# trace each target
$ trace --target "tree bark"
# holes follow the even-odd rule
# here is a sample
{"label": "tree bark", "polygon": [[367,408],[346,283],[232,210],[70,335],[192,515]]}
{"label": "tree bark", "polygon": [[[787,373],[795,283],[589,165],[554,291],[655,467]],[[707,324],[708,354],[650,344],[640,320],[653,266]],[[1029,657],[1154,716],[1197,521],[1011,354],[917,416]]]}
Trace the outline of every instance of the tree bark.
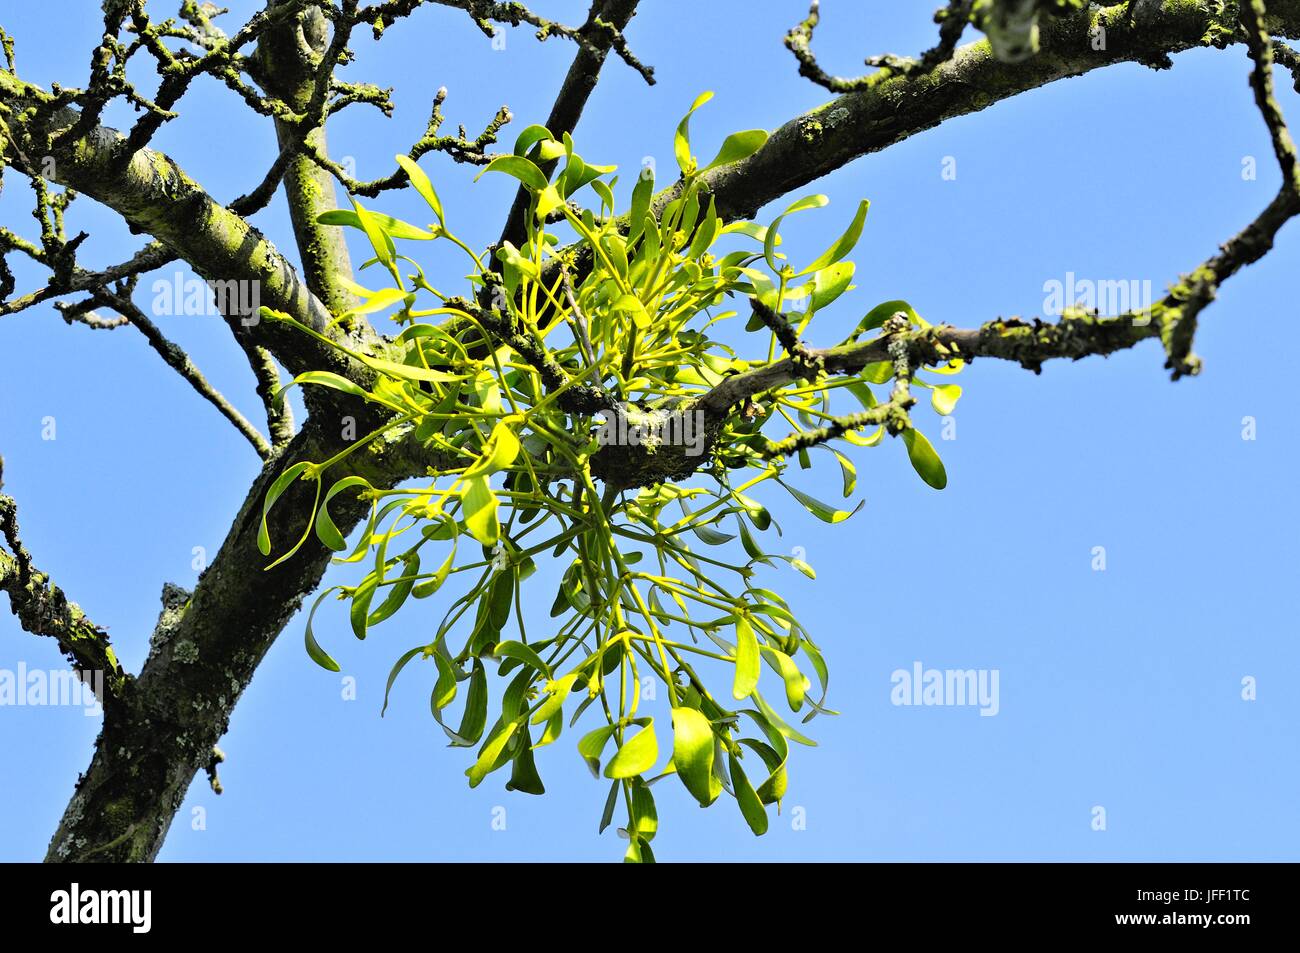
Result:
{"label": "tree bark", "polygon": [[[265,493],[278,475],[297,462],[324,460],[347,444],[321,431],[319,422],[310,421],[281,455],[267,466],[252,485],[226,538],[174,626],[159,630],[143,670],[120,705],[109,707],[88,771],[80,779],[48,850],[48,862],[126,862],[153,861],[197,771],[210,761],[214,747],[226,731],[231,712],[267,651],[305,596],[316,588],[333,554],[312,537],[295,556],[268,572],[256,544]],[[298,538],[312,515],[313,493],[303,483],[285,492],[267,521],[273,542],[281,551]],[[331,501],[331,515],[346,535],[368,510],[349,492]],[[379,470],[365,474],[378,486],[390,485],[391,477]]]}

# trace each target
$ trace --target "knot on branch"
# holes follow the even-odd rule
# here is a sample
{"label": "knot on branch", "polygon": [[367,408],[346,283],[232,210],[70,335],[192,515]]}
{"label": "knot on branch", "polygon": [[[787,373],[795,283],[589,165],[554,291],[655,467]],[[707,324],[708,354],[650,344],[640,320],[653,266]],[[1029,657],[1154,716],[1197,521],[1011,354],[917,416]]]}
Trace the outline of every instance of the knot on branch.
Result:
{"label": "knot on branch", "polygon": [[599,409],[606,419],[595,435],[601,447],[590,458],[591,473],[608,486],[620,489],[636,488],[687,478],[707,464],[723,425],[723,419],[712,420],[696,401],[677,401],[657,407],[643,408],[633,404],[617,404],[611,409]]}
{"label": "knot on branch", "polygon": [[751,304],[754,313],[773,333],[782,347],[789,355],[798,377],[813,383],[825,372],[825,358],[806,346],[799,338],[797,332],[786,316],[774,310],[756,297],[751,297]]}
{"label": "knot on branch", "polygon": [[150,654],[167,644],[175,632],[192,595],[192,591],[167,581],[163,586],[161,597],[162,608],[150,639]]}
{"label": "knot on branch", "polygon": [[219,747],[213,746],[211,755],[204,767],[211,788],[215,795],[221,795],[224,789],[220,780],[218,771],[219,765],[225,762],[225,754]]}

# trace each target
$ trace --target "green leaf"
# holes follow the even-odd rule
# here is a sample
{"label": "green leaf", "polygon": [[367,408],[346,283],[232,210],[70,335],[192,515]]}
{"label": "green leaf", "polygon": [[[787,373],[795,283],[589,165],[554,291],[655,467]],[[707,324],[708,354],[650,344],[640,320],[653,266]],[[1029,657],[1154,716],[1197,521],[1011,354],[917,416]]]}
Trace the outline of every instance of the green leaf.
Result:
{"label": "green leaf", "polygon": [[612,310],[627,312],[632,318],[634,324],[640,331],[648,328],[652,322],[651,316],[646,310],[639,298],[631,294],[625,294],[612,304]]}
{"label": "green leaf", "polygon": [[436,714],[449,705],[454,700],[458,690],[455,670],[443,652],[435,644],[432,653],[438,672],[438,677],[430,698],[431,710]]}
{"label": "green leaf", "polygon": [[877,399],[871,389],[861,381],[855,380],[846,383],[845,387],[860,403],[864,409],[869,410],[877,406]]}
{"label": "green leaf", "polygon": [[603,809],[599,826],[598,833],[603,833],[612,822],[614,811],[617,805],[617,796],[621,786],[621,782],[616,780],[612,784],[608,794],[606,802]]}
{"label": "green leaf", "polygon": [[579,754],[583,757],[592,773],[593,777],[600,777],[600,758],[605,746],[614,733],[615,726],[607,725],[595,729],[587,734],[579,741],[578,748]]}
{"label": "green leaf", "polygon": [[733,790],[743,816],[753,833],[758,837],[768,830],[768,818],[762,803],[743,770],[738,759],[728,752],[728,764]]}
{"label": "green leaf", "polygon": [[532,725],[539,724],[552,718],[556,713],[561,711],[564,702],[579,676],[579,672],[574,672],[559,679],[547,682],[545,689],[550,695],[535,712],[531,720]]}
{"label": "green leaf", "polygon": [[393,583],[382,604],[371,613],[367,621],[368,626],[378,625],[396,613],[404,603],[410,594],[414,585],[414,577],[419,574],[420,558],[418,550],[411,550],[401,557],[400,577]]}
{"label": "green leaf", "polygon": [[480,407],[488,414],[498,413],[502,407],[500,388],[495,376],[491,371],[484,369],[477,374],[473,383],[474,391]]}
{"label": "green leaf", "polygon": [[479,459],[465,472],[465,477],[484,477],[508,468],[516,459],[521,448],[520,442],[511,424],[521,418],[514,417],[498,422],[492,432]]}
{"label": "green leaf", "polygon": [[629,840],[629,845],[625,853],[623,863],[628,864],[655,864],[655,858],[649,842],[638,836],[632,835]]}
{"label": "green leaf", "polygon": [[760,656],[757,638],[750,622],[744,615],[739,615],[735,624],[737,639],[735,659],[735,672],[733,684],[733,696],[738,700],[749,696],[757,686],[760,670]]}
{"label": "green leaf", "polygon": [[856,487],[857,475],[856,469],[851,461],[840,452],[828,447],[835,456],[841,468],[843,487],[843,496],[847,498],[851,496]]}
{"label": "green leaf", "polygon": [[493,656],[497,658],[513,658],[550,678],[550,669],[542,659],[532,647],[522,642],[514,640],[509,640],[498,644],[493,651]]}
{"label": "green leaf", "polygon": [[328,505],[334,496],[352,487],[363,486],[369,489],[373,489],[367,480],[360,476],[350,476],[338,480],[325,494],[316,516],[315,529],[317,536],[326,547],[336,552],[346,550],[346,541],[329,514]]}
{"label": "green leaf", "polygon": [[394,378],[416,382],[437,383],[450,383],[464,380],[465,376],[395,362],[363,355],[362,362],[371,368]]}
{"label": "green leaf", "polygon": [[517,138],[513,150],[513,154],[520,157],[525,157],[535,144],[544,140],[553,140],[552,134],[545,126],[534,124],[523,129]]}
{"label": "green leaf", "polygon": [[308,371],[300,374],[291,381],[277,389],[272,397],[272,401],[277,404],[283,399],[283,395],[293,386],[303,384],[312,384],[325,387],[365,399],[378,400],[376,396],[358,385],[340,375],[325,371]]}
{"label": "green leaf", "polygon": [[320,647],[313,633],[313,621],[316,610],[324,599],[334,589],[330,588],[323,593],[315,601],[309,613],[305,633],[305,645],[309,657],[319,665],[329,671],[340,672],[340,666],[331,656]]}
{"label": "green leaf", "polygon": [[445,228],[445,219],[442,204],[429,178],[414,160],[404,155],[397,155],[395,158],[400,167],[406,172],[413,186],[430,207],[441,225]]}
{"label": "green leaf", "polygon": [[841,262],[822,269],[815,274],[813,281],[813,287],[808,308],[810,314],[821,310],[842,295],[850,286],[856,267],[853,262]]}
{"label": "green leaf", "polygon": [[538,194],[538,202],[536,212],[536,218],[540,221],[544,220],[553,210],[565,204],[565,200],[556,187],[548,184]]}
{"label": "green leaf", "polygon": [[877,306],[867,313],[859,323],[852,337],[856,338],[868,331],[878,328],[890,317],[900,311],[908,315],[910,322],[915,325],[921,325],[921,318],[910,304],[903,300],[890,300]]}
{"label": "green leaf", "polygon": [[855,509],[851,511],[839,510],[781,481],[782,486],[789,492],[812,514],[823,521],[832,524],[846,520],[860,510],[865,501],[861,501]]}
{"label": "green leaf", "polygon": [[835,264],[849,254],[856,245],[862,233],[870,202],[864,199],[860,202],[854,218],[847,229],[832,246],[799,274],[802,275],[816,272]]}
{"label": "green leaf", "polygon": [[647,167],[642,169],[632,193],[629,215],[629,229],[627,241],[630,246],[644,232],[654,188],[654,176],[652,170]]}
{"label": "green leaf", "polygon": [[505,173],[517,179],[531,191],[540,193],[547,188],[549,181],[544,173],[530,159],[513,155],[503,155],[495,158],[475,177],[474,182],[488,172],[493,171]]}
{"label": "green leaf", "polygon": [[366,638],[370,615],[369,607],[379,583],[378,577],[371,573],[363,582],[352,595],[352,601],[349,611],[350,624],[356,638],[362,641]]}
{"label": "green leaf", "polygon": [[562,156],[566,155],[566,148],[562,143],[557,141],[552,138],[543,139],[538,142],[538,158],[544,162],[549,162],[557,159]]}
{"label": "green leaf", "polygon": [[390,239],[379,220],[352,197],[351,201],[360,224],[375,252],[376,258],[391,270],[395,270],[394,261],[394,250]]}
{"label": "green leaf", "polygon": [[872,384],[883,384],[893,378],[894,370],[892,362],[888,361],[881,361],[865,365],[860,374],[862,380]]}
{"label": "green leaf", "polygon": [[534,752],[535,745],[526,743],[532,739],[525,738],[525,742],[518,753],[513,759],[513,765],[511,777],[505,786],[507,790],[540,796],[545,794],[545,788],[536,767]]}
{"label": "green leaf", "polygon": [[764,719],[782,736],[801,744],[812,747],[817,747],[817,743],[798,732],[781,718],[762,697],[759,693],[755,692],[753,696],[755,702]]}
{"label": "green leaf", "polygon": [[[641,842],[643,853],[648,849],[648,845],[658,831],[658,820],[657,811],[649,784],[639,779],[632,783],[632,812],[635,819],[632,835]],[[653,863],[653,856],[641,858]]]}
{"label": "green leaf", "polygon": [[267,522],[267,517],[271,509],[279,498],[293,481],[297,479],[312,465],[308,462],[302,462],[294,464],[279,475],[268,490],[263,502],[262,515],[257,538],[258,550],[265,556],[271,553],[271,544]]}
{"label": "green leaf", "polygon": [[732,491],[731,495],[744,510],[757,529],[765,532],[771,525],[772,521],[770,513],[766,507],[749,497],[737,491]]}
{"label": "green leaf", "polygon": [[[367,223],[382,236],[407,240],[429,241],[436,237],[433,233],[406,222],[381,213],[365,210],[364,217],[356,211],[344,209],[335,209],[320,214],[317,218],[318,224],[352,227],[366,232],[368,236]],[[386,250],[389,244],[385,241],[381,241]],[[387,260],[382,255],[380,261]]]}
{"label": "green leaf", "polygon": [[713,92],[707,91],[698,96],[687,113],[679,123],[674,138],[674,154],[678,165],[684,175],[692,175],[696,169],[696,163],[691,154],[689,132],[689,120],[696,110],[713,98]]}
{"label": "green leaf", "polygon": [[934,410],[942,416],[947,416],[952,413],[962,393],[962,387],[956,384],[934,386],[931,395],[931,403]]}
{"label": "green leaf", "polygon": [[417,646],[402,655],[393,666],[388,677],[385,689],[383,704],[381,710],[381,718],[385,714],[388,706],[391,690],[397,677],[404,667],[418,654],[425,652],[425,646]]}
{"label": "green leaf", "polygon": [[652,768],[658,757],[657,739],[652,720],[622,745],[607,765],[604,774],[606,778],[623,779],[643,774]]}
{"label": "green leaf", "polygon": [[381,288],[359,305],[345,312],[345,316],[369,314],[387,309],[401,303],[405,308],[415,301],[415,294],[398,288]]}
{"label": "green leaf", "polygon": [[562,710],[556,710],[546,722],[546,727],[541,738],[532,747],[539,748],[552,743],[559,738],[563,730],[564,722]]}
{"label": "green leaf", "polygon": [[413,597],[417,599],[423,599],[437,592],[445,582],[452,568],[457,548],[453,546],[452,550],[441,565],[432,578],[417,583],[412,590]]}
{"label": "green leaf", "polygon": [[758,560],[767,561],[766,555],[757,544],[752,535],[745,522],[738,518],[738,522],[742,546],[749,557],[753,560]]}
{"label": "green leaf", "polygon": [[[742,220],[728,223],[721,229],[721,234],[737,233],[742,234],[761,243],[766,243],[769,229],[755,222]],[[781,246],[782,240],[779,235],[775,238],[774,246]]]}
{"label": "green leaf", "polygon": [[720,786],[713,775],[714,753],[714,734],[708,718],[695,708],[678,707],[672,710],[672,721],[674,733],[673,764],[683,784],[704,808],[712,804],[720,792]]}
{"label": "green leaf", "polygon": [[487,774],[501,766],[503,752],[519,727],[519,723],[512,721],[504,725],[502,729],[484,745],[476,762],[466,773],[469,779],[469,786],[474,789]]}
{"label": "green leaf", "polygon": [[734,535],[721,532],[707,525],[697,524],[692,524],[690,527],[692,531],[700,540],[708,545],[715,546],[724,544],[735,538]]}
{"label": "green leaf", "polygon": [[686,254],[687,258],[697,259],[710,248],[719,234],[720,224],[716,210],[716,197],[711,196],[705,219],[697,231]]}
{"label": "green leaf", "polygon": [[488,695],[485,669],[480,659],[475,659],[461,725],[455,733],[443,726],[454,747],[472,747],[481,737],[486,724],[486,719]]}
{"label": "green leaf", "polygon": [[825,195],[815,194],[798,199],[786,208],[784,212],[774,220],[767,229],[764,240],[764,256],[770,268],[775,272],[779,272],[780,268],[775,253],[775,248],[779,242],[779,228],[785,217],[798,212],[826,206],[830,201]]}
{"label": "green leaf", "polygon": [[796,712],[801,708],[810,685],[809,681],[800,671],[792,658],[785,653],[765,646],[762,651],[763,655],[783,679],[788,702],[792,710]]}
{"label": "green leaf", "polygon": [[613,214],[616,207],[616,200],[612,190],[608,185],[599,179],[595,179],[590,183],[594,191],[596,191],[601,201],[602,208],[609,214]]}
{"label": "green leaf", "polygon": [[947,486],[946,470],[939,456],[927,438],[914,428],[909,428],[902,434],[912,466],[925,482],[935,489],[942,490]]}
{"label": "green leaf", "polygon": [[489,485],[487,476],[465,478],[461,497],[465,515],[466,527],[472,537],[485,546],[493,546],[499,540],[500,526],[498,519],[498,500]]}
{"label": "green leaf", "polygon": [[745,159],[757,152],[767,141],[769,137],[765,130],[753,129],[731,134],[724,141],[717,155],[701,172],[707,172],[715,168]]}

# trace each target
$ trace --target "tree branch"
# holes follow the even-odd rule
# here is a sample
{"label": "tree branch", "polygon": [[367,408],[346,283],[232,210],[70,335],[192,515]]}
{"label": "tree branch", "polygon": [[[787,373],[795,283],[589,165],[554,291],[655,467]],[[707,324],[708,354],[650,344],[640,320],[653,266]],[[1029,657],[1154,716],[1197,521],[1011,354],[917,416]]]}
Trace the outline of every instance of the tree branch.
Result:
{"label": "tree branch", "polygon": [[[352,264],[342,229],[317,223],[318,215],[338,208],[332,176],[300,151],[307,143],[323,155],[327,152],[325,127],[326,98],[335,66],[351,32],[351,25],[335,23],[332,39],[324,16],[318,7],[311,7],[263,34],[256,53],[268,91],[305,117],[300,124],[276,117],[276,136],[284,159],[282,178],[306,285],[331,313],[339,315],[355,304],[355,298],[338,279],[352,277]],[[284,0],[269,0],[268,10],[284,4]]]}
{"label": "tree branch", "polygon": [[[53,180],[87,195],[115,210],[136,230],[147,232],[210,281],[256,281],[262,304],[289,314],[324,334],[342,335],[342,330],[329,328],[333,317],[326,306],[315,296],[275,246],[245,220],[214,200],[169,157],[146,148],[136,152],[125,165],[117,161],[126,140],[118,131],[97,125],[76,142],[69,142],[53,156]],[[79,121],[75,109],[54,106],[53,96],[0,69],[0,104],[25,121],[10,124],[14,147],[29,155],[47,155],[53,141]],[[338,350],[279,325],[260,322],[256,315],[226,314],[226,321],[236,333],[248,332],[259,345],[267,347],[292,373],[325,368],[365,378]],[[373,346],[379,338],[363,319],[352,323],[354,337]]]}
{"label": "tree branch", "polygon": [[245,353],[257,381],[256,391],[265,408],[272,447],[278,450],[287,445],[295,435],[294,414],[288,400],[276,399],[281,383],[279,370],[272,355],[266,349],[252,345],[245,337],[239,337],[239,342]]}
{"label": "tree branch", "polygon": [[89,317],[87,312],[96,305],[112,308],[128,323],[136,327],[168,366],[174,370],[205,400],[214,406],[249,442],[260,457],[265,460],[271,455],[272,447],[261,433],[210,383],[185,351],[167,338],[161,331],[129,298],[129,289],[119,289],[118,293],[103,287],[91,292],[91,296],[86,302],[71,305],[55,304],[69,323],[81,316]]}
{"label": "tree branch", "polygon": [[[1167,0],[1139,23],[1129,23],[1125,7],[1098,8],[1053,20],[1042,28],[1040,53],[1027,61],[1013,64],[997,60],[986,40],[965,45],[931,70],[906,73],[885,69],[871,76],[865,88],[840,97],[782,125],[759,151],[745,160],[713,170],[703,177],[717,200],[717,214],[726,221],[752,217],[765,204],[803,186],[864,155],[879,151],[949,119],[979,111],[993,104],[1047,84],[1122,62],[1161,63],[1171,54],[1193,48],[1235,42],[1233,23],[1217,11],[1217,3]],[[1274,35],[1300,37],[1300,0],[1275,0],[1264,25]],[[680,193],[680,183],[655,196],[656,213]],[[1097,29],[1104,30],[1104,49],[1093,49]]]}
{"label": "tree branch", "polygon": [[[592,0],[586,23],[578,31],[590,39],[590,44],[581,44],[565,77],[545,125],[555,140],[562,140],[564,134],[574,131],[588,100],[595,88],[612,40],[610,33],[592,29],[597,22],[607,23],[621,34],[635,14],[639,0]],[[498,244],[510,243],[522,245],[525,235],[525,216],[529,202],[528,192],[521,187],[517,193]],[[554,160],[542,165],[542,171],[549,177],[557,164]]]}
{"label": "tree branch", "polygon": [[[47,862],[136,862],[153,860],[195,774],[210,765],[214,747],[226,730],[232,710],[276,636],[319,581],[334,553],[312,538],[290,559],[268,572],[257,555],[257,538],[266,492],[277,477],[297,462],[326,460],[348,444],[318,421],[310,420],[287,448],[270,462],[250,488],[227,537],[186,602],[172,607],[166,628],[161,626],[127,705],[109,710],[89,768],[80,780],[51,843]],[[314,495],[302,485],[292,486],[269,515],[269,529],[274,539],[297,538],[315,510]],[[331,515],[344,535],[368,512],[369,503],[348,492],[331,501]],[[350,456],[351,472],[361,472],[378,488],[391,486],[391,475],[379,466],[368,467],[369,454]]]}
{"label": "tree branch", "polygon": [[[12,497],[0,494],[0,538],[9,552],[0,551],[0,590],[8,594],[12,611],[25,631],[53,638],[78,673],[86,677],[101,673],[107,701],[121,699],[131,679],[118,664],[106,631],[92,622],[78,606],[70,601],[48,576],[34,567],[32,558],[20,539],[16,504]],[[0,488],[4,462],[0,460]]]}

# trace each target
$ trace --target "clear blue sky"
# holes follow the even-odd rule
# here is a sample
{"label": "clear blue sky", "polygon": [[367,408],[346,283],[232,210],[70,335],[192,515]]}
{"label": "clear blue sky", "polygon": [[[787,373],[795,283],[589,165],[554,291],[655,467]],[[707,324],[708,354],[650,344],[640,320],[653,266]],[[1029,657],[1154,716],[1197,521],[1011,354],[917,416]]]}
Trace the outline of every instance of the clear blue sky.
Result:
{"label": "clear blue sky", "polygon": [[[672,778],[657,787],[661,860],[1107,860],[1295,859],[1300,855],[1295,536],[1297,437],[1293,373],[1280,356],[1294,335],[1300,231],[1291,225],[1268,260],[1230,282],[1202,321],[1203,376],[1171,384],[1158,345],[1033,374],[986,360],[965,373],[955,441],[940,442],[934,417],[922,415],[948,465],[949,488],[937,493],[916,479],[898,442],[855,452],[866,507],[848,523],[829,527],[769,493],[790,549],[802,546],[819,579],[771,571],[832,664],[831,702],[843,715],[813,722],[818,749],[794,748],[785,813],[756,840],[728,797],[702,812]],[[1246,223],[1273,196],[1278,180],[1240,49],[1182,54],[1171,73],[1126,66],[1051,86],[926,133],[816,183],[833,205],[790,224],[786,249],[809,258],[843,227],[860,196],[874,203],[856,259],[858,288],[818,319],[814,340],[833,344],[875,303],[907,297],[928,320],[963,325],[1041,310],[1047,280],[1150,279],[1158,292]],[[466,752],[448,749],[426,706],[430,673],[408,669],[381,721],[382,684],[397,655],[425,639],[440,607],[414,604],[358,644],[336,603],[318,615],[318,635],[357,683],[359,700],[343,702],[339,677],[314,666],[302,651],[302,618],[292,620],[232,717],[221,798],[197,779],[160,855],[163,860],[618,860],[623,843],[595,831],[606,787],[581,765],[573,729],[538,758],[548,796],[505,793],[500,775],[469,791]],[[110,631],[127,666],[139,669],[165,580],[193,585],[192,548],[215,551],[258,466],[248,445],[160,361],[132,329],[91,333],[45,308],[0,320],[0,448],[30,549],[74,599]],[[829,97],[796,74],[781,36],[806,10],[803,0],[645,5],[629,36],[661,81],[653,88],[612,60],[576,135],[584,156],[634,170],[646,155],[671,168],[671,129],[698,91],[717,92],[692,127],[701,152],[732,130],[776,125]],[[433,90],[448,85],[447,119],[475,130],[506,102],[522,126],[543,121],[573,49],[514,30],[498,52],[457,12],[431,8],[391,29],[380,47],[359,33],[349,77],[396,87],[394,120],[352,109],[330,128],[334,154],[354,156],[362,178],[381,175],[422,131]],[[42,857],[99,727],[75,708],[0,708],[0,860]],[[256,183],[274,155],[273,133],[220,86],[203,82],[155,142],[225,201]],[[932,0],[885,4],[827,0],[818,48],[828,68],[850,74],[868,53],[916,53],[933,42]],[[100,19],[88,0],[6,5],[25,79],[82,84]],[[998,670],[1001,711],[891,706],[891,673],[919,661],[926,667]],[[160,323],[251,418],[259,417],[250,374],[219,320],[179,316]],[[457,231],[480,246],[495,238],[512,193],[505,179],[468,186],[473,170],[426,159]],[[116,263],[139,245],[89,200],[77,202],[71,221],[94,232],[83,260]],[[53,642],[26,634],[0,613],[0,669],[59,667]],[[2,221],[31,232],[27,191],[13,175],[0,202]],[[834,467],[799,476],[798,486],[834,500],[841,478]],[[256,222],[284,250],[293,243],[279,202]],[[388,194],[373,206],[423,222],[418,197]],[[536,2],[540,12],[575,22],[586,1]],[[555,572],[534,576],[537,604],[549,605]],[[1300,100],[1283,81],[1283,104],[1300,124]],[[1259,180],[1242,180],[1242,157],[1259,158]],[[1258,700],[1241,700],[1245,676],[1258,679]],[[57,418],[57,440],[41,440],[44,417]],[[1244,416],[1257,418],[1258,439],[1242,440]],[[1090,829],[1095,805],[1107,810],[1105,832]],[[1092,571],[1095,546],[1106,547],[1107,570]],[[956,157],[957,179],[942,179],[944,157]],[[193,808],[206,808],[206,830],[192,830]],[[506,807],[506,831],[491,829],[496,807]],[[329,580],[355,581],[353,567],[340,567]]]}

